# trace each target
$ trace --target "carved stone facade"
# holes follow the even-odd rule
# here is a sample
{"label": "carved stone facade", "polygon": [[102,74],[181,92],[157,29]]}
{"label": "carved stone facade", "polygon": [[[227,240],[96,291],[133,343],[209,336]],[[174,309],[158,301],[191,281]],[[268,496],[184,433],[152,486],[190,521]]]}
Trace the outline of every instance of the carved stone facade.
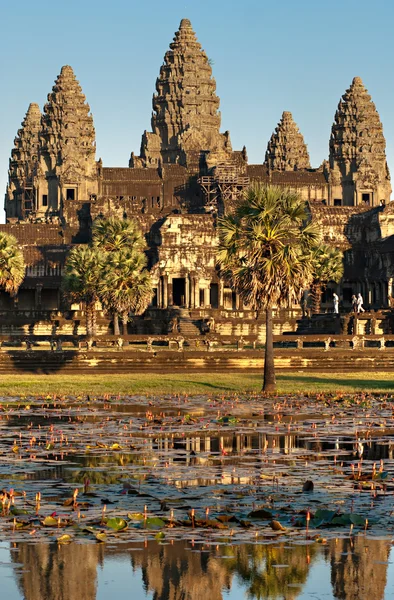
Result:
{"label": "carved stone facade", "polygon": [[7,219],[18,218],[23,218],[33,210],[34,203],[33,196],[33,174],[38,160],[39,144],[39,135],[41,128],[41,113],[38,104],[31,103],[25,117],[14,141],[14,147],[12,151],[9,166],[9,182],[6,193],[6,203]]}
{"label": "carved stone facade", "polygon": [[335,116],[335,121],[332,127],[330,143],[329,173],[330,193],[330,204],[342,204],[346,206],[355,206],[365,204],[369,206],[376,206],[389,202],[391,191],[390,177],[385,154],[386,144],[381,123],[377,110],[360,77],[355,77],[350,87],[341,98]]}
{"label": "carved stone facade", "polygon": [[311,212],[320,223],[326,239],[350,252],[345,277],[349,286],[368,290],[376,274],[365,272],[366,266],[375,264],[373,260],[364,260],[367,250],[353,233],[357,226],[372,233],[374,252],[383,252],[379,279],[386,282],[379,296],[382,300],[391,294],[387,283],[392,277],[389,244],[377,243],[376,238],[394,234],[394,225],[389,206],[391,189],[385,153],[385,141],[378,113],[359,77],[355,79],[340,101],[332,130],[329,159],[317,168],[311,168],[306,144],[290,112],[285,111],[269,142],[264,164],[249,164],[246,149],[232,151],[229,132],[220,133],[219,100],[208,57],[197,40],[189,20],[183,19],[164,58],[153,99],[152,132],[143,132],[140,156],[131,155],[129,167],[107,168],[95,158],[95,131],[89,107],[71,67],[63,66],[41,115],[37,105],[31,104],[16,138],[11,157],[5,207],[8,225],[0,227],[16,235],[24,249],[29,272],[19,294],[44,307],[44,297],[53,306],[67,252],[72,245],[89,241],[91,223],[95,218],[110,215],[138,219],[146,235],[151,268],[156,279],[155,304],[161,308],[179,304],[192,308],[240,308],[240,300],[218,277],[215,261],[217,215],[229,211],[251,182],[260,182],[294,188],[310,204]]}
{"label": "carved stone facade", "polygon": [[199,169],[200,162],[206,155],[208,164],[215,165],[229,158],[232,150],[228,131],[224,135],[219,132],[221,119],[219,108],[220,101],[216,93],[216,85],[208,57],[197,40],[189,19],[183,19],[167,52],[156,83],[156,92],[153,97],[152,133],[145,131],[142,137],[140,158],[131,155],[130,166],[157,167],[161,164],[179,164],[195,170]]}
{"label": "carved stone facade", "polygon": [[302,135],[299,131],[291,112],[284,111],[282,117],[270,139],[266,152],[265,163],[269,170],[287,171],[291,171],[311,168],[308,151]]}

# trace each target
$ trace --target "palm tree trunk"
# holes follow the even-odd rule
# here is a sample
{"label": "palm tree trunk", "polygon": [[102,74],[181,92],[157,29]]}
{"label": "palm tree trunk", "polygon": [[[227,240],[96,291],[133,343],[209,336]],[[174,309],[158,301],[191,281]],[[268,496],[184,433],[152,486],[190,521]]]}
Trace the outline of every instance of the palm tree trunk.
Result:
{"label": "palm tree trunk", "polygon": [[119,316],[117,312],[115,311],[113,314],[113,319],[114,335],[118,336],[120,335],[119,322]]}
{"label": "palm tree trunk", "polygon": [[93,303],[92,301],[91,314],[92,332],[92,336],[96,336],[97,330],[96,312],[95,303],[96,305],[95,300]]}
{"label": "palm tree trunk", "polygon": [[266,335],[265,352],[264,371],[263,392],[274,392],[276,388],[276,383],[274,361],[273,336],[273,330],[272,307],[268,306],[266,310]]}
{"label": "palm tree trunk", "polygon": [[322,285],[319,281],[315,282],[317,281],[313,282],[311,287],[312,305],[312,310],[313,314],[319,314],[321,311],[321,307],[322,289]]}
{"label": "palm tree trunk", "polygon": [[123,335],[127,335],[127,331],[128,317],[128,313],[126,312],[125,311],[122,315],[123,331]]}
{"label": "palm tree trunk", "polygon": [[88,338],[92,338],[92,330],[91,323],[92,325],[91,312],[91,303],[86,302],[85,310],[86,314],[86,334]]}

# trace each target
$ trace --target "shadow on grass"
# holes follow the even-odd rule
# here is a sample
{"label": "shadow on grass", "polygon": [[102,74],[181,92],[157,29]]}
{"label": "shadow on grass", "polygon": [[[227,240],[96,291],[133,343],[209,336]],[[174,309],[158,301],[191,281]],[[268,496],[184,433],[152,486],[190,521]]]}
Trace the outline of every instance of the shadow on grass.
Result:
{"label": "shadow on grass", "polygon": [[372,377],[369,379],[363,379],[351,378],[347,379],[343,377],[341,378],[336,377],[330,378],[322,378],[311,376],[284,375],[280,374],[277,378],[279,383],[292,383],[294,387],[298,384],[307,387],[307,385],[314,386],[325,386],[333,389],[344,388],[359,388],[363,390],[372,390],[377,389],[390,390],[394,389],[394,372],[392,380],[385,380],[375,379]]}
{"label": "shadow on grass", "polygon": [[[223,384],[215,384],[203,381],[197,381],[185,380],[183,383],[186,385],[191,385],[200,386],[203,388],[218,389],[228,391],[238,391],[238,386],[234,385],[233,387]],[[178,381],[177,381],[173,383],[175,383],[179,386],[180,382]]]}

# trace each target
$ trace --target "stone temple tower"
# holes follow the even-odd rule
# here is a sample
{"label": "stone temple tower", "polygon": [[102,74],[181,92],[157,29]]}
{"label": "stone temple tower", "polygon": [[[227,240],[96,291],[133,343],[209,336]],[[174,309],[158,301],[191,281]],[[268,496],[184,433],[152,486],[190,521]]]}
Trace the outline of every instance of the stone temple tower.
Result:
{"label": "stone temple tower", "polygon": [[291,112],[286,111],[282,113],[282,117],[270,139],[267,148],[265,159],[265,163],[270,170],[291,171],[310,168],[310,161],[308,151],[302,135],[299,131]]}
{"label": "stone temple tower", "polygon": [[379,115],[360,77],[355,77],[350,87],[341,98],[336,112],[331,134],[329,164],[330,169],[329,180],[331,191],[330,204],[351,206],[356,205],[364,205],[375,206],[389,201],[391,190],[390,177],[387,164],[385,150],[386,144]]}
{"label": "stone temple tower", "polygon": [[205,154],[208,162],[215,164],[225,160],[232,151],[228,131],[224,134],[219,133],[221,120],[219,109],[219,99],[216,93],[216,85],[208,57],[197,40],[189,19],[183,19],[167,52],[156,83],[156,92],[153,97],[152,132],[145,131],[142,137],[140,157],[131,156],[130,167],[139,166],[156,167],[160,164],[179,164],[192,169],[198,167],[201,152]]}
{"label": "stone temple tower", "polygon": [[14,147],[12,150],[9,165],[9,181],[6,192],[5,203],[5,210],[8,218],[16,218],[23,219],[31,213],[34,209],[33,186],[33,174],[37,161],[39,145],[39,134],[41,127],[41,113],[38,104],[31,103],[25,117],[14,141]]}
{"label": "stone temple tower", "polygon": [[92,116],[84,95],[71,67],[63,66],[45,106],[39,141],[39,152],[36,176],[34,180],[36,196],[36,214],[59,214],[65,203],[69,202],[80,203],[89,199],[93,194],[97,194],[97,167],[95,159],[95,133]]}

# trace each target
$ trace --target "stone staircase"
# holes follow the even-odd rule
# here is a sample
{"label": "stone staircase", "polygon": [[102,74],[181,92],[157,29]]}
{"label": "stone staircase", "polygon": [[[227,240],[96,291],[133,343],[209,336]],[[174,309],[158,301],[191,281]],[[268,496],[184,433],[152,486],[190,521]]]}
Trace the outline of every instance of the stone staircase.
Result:
{"label": "stone staircase", "polygon": [[199,320],[193,320],[188,309],[180,308],[176,310],[176,314],[173,315],[178,317],[178,331],[182,336],[187,337],[195,337],[201,335],[200,322]]}

